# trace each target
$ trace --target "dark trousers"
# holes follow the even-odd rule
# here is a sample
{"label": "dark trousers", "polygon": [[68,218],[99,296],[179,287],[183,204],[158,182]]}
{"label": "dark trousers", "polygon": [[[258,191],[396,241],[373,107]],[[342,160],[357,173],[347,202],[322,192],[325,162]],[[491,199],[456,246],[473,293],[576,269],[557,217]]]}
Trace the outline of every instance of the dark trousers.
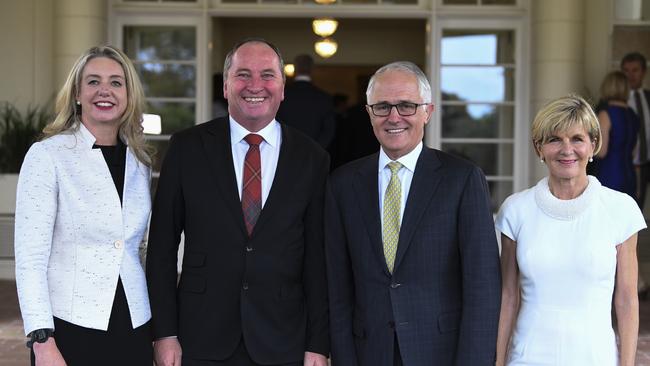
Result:
{"label": "dark trousers", "polygon": [[[121,281],[118,279],[118,284],[107,331],[98,330],[79,326],[54,317],[55,332],[54,336],[57,346],[68,366],[113,366],[117,365],[124,366],[152,366],[153,360],[152,335],[149,322],[133,330],[127,301]],[[31,352],[31,365],[34,366],[35,362],[33,352]]]}
{"label": "dark trousers", "polygon": [[[255,362],[250,357],[245,345],[243,338],[240,341],[238,346],[232,355],[228,359],[219,361],[213,360],[202,360],[187,358],[184,354],[182,357],[182,365],[185,366],[263,366]],[[286,364],[276,365],[271,366],[303,366],[303,360],[300,361]]]}
{"label": "dark trousers", "polygon": [[640,186],[639,188],[640,194],[637,200],[638,205],[642,210],[644,205],[646,196],[647,186],[650,181],[650,162],[646,162],[640,166]]}

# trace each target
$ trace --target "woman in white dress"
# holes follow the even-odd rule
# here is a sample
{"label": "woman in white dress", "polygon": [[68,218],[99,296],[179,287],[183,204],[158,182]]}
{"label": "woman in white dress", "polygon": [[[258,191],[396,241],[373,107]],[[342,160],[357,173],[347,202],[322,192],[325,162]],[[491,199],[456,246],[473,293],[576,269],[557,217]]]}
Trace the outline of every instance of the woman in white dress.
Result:
{"label": "woman in white dress", "polygon": [[[512,195],[503,203],[496,220],[497,229],[501,232],[502,300],[497,347],[497,365],[621,365],[634,365],[638,328],[638,300],[636,290],[638,266],[636,254],[637,232],[647,226],[635,201],[629,196],[602,186],[595,177],[586,175],[586,166],[601,147],[599,123],[591,107],[579,96],[567,96],[553,101],[540,110],[532,124],[532,142],[541,162],[547,166],[548,175],[531,188]],[[618,348],[612,326],[611,311],[612,297],[615,309],[619,339]]]}

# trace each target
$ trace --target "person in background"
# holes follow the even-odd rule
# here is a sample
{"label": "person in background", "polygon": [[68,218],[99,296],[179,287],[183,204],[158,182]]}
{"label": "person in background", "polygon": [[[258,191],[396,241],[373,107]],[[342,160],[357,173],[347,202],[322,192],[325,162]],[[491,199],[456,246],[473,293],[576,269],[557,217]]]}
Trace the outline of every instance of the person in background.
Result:
{"label": "person in background", "polygon": [[[621,62],[621,68],[627,79],[630,90],[629,96],[627,101],[629,106],[634,110],[639,118],[639,137],[637,145],[638,154],[637,167],[638,182],[637,187],[637,202],[642,211],[645,203],[645,199],[647,191],[647,185],[650,179],[650,90],[642,88],[647,68],[647,62],[645,57],[639,52],[633,52],[624,56]],[[641,299],[647,299],[650,288],[645,281],[642,275],[639,272],[638,285],[638,292]]]}
{"label": "person in background", "polygon": [[[191,366],[223,365],[240,366],[265,365],[300,366],[326,366],[329,347],[327,289],[323,243],[323,199],[329,164],[328,154],[312,140],[292,127],[279,123],[275,118],[284,90],[283,62],[279,50],[269,42],[258,37],[239,41],[227,55],[224,64],[224,94],[228,101],[229,116],[215,119],[174,134],[162,167],[153,209],[147,257],[147,273],[153,316],[155,358],[158,366],[176,365]],[[177,254],[182,233],[184,236],[184,254],[180,281],[177,281]]]}
{"label": "person in background", "polygon": [[633,153],[638,139],[639,119],[632,109],[628,107],[627,102],[629,90],[625,76],[621,71],[614,71],[607,74],[602,83],[600,89],[601,99],[606,102],[606,108],[598,112],[598,120],[600,125],[602,140],[602,147],[596,155],[597,158],[595,162],[598,166],[596,176],[603,186],[625,193],[636,199],[637,191],[637,178],[633,162],[634,158]]}
{"label": "person in background", "polygon": [[629,89],[629,95],[627,99],[627,103],[636,113],[640,120],[639,129],[639,139],[638,144],[639,150],[638,157],[639,171],[638,204],[643,210],[647,189],[647,185],[650,179],[650,90],[644,89],[643,84],[647,66],[646,58],[641,54],[637,52],[633,52],[624,56],[621,62],[621,69],[627,78]]}
{"label": "person in background", "polygon": [[142,87],[132,63],[123,52],[112,46],[91,47],[76,60],[57,98],[55,119],[44,130],[44,138],[29,149],[21,169],[17,190],[15,236],[16,281],[21,311],[32,354],[32,365],[151,365],[153,361],[150,325],[151,315],[144,272],[138,253],[145,239],[150,211],[150,154],[144,139],[141,123],[144,101]]}
{"label": "person in background", "polygon": [[358,102],[348,108],[343,118],[339,119],[337,123],[335,142],[335,149],[332,162],[332,171],[344,164],[377,152],[380,146],[374,134],[370,118],[366,109],[365,98],[366,100],[365,91],[371,76],[369,75],[363,77],[358,87],[360,92],[357,98]]}
{"label": "person in background", "polygon": [[381,145],[379,152],[340,167],[331,176],[326,197],[325,227],[331,324],[332,364],[336,366],[426,366],[437,365],[494,366],[500,295],[500,279],[498,251],[486,180],[480,169],[467,161],[423,146],[424,127],[433,112],[431,87],[424,73],[414,63],[401,61],[382,66],[372,77],[367,89],[367,110],[376,137]]}
{"label": "person in background", "polygon": [[284,92],[284,99],[279,108],[277,115],[278,121],[297,129],[316,141],[322,148],[329,151],[330,147],[335,135],[336,124],[334,104],[331,96],[313,84],[311,77],[314,62],[311,56],[304,54],[298,56],[294,59],[295,73],[294,82],[286,85]]}
{"label": "person in background", "polygon": [[[638,298],[636,294],[637,272],[637,232],[646,227],[645,221],[633,198],[628,195],[605,187],[595,177],[585,174],[588,161],[601,149],[601,133],[598,121],[590,105],[579,96],[567,96],[552,101],[538,112],[532,124],[532,144],[541,161],[548,168],[548,175],[531,188],[512,195],[504,202],[498,213],[495,224],[501,235],[502,300],[497,349],[497,365],[569,365],[634,366],[639,322]],[[615,309],[619,346],[612,326],[612,299]]]}

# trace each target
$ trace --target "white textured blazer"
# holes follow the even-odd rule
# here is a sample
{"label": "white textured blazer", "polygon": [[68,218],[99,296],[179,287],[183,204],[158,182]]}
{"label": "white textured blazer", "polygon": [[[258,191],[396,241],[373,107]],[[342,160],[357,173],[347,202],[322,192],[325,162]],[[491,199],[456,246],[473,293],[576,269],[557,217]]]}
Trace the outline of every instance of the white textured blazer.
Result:
{"label": "white textured blazer", "polygon": [[138,253],[140,245],[144,242],[151,208],[150,188],[150,169],[139,162],[127,146],[122,206],[108,167],[100,149],[91,149],[96,139],[81,123],[77,131],[57,135],[32,145],[25,158],[18,180],[15,222],[15,249],[17,290],[26,334],[41,328],[54,328],[53,316],[82,327],[107,330],[119,275],[122,281],[134,329],[146,322],[151,316],[144,272]]}

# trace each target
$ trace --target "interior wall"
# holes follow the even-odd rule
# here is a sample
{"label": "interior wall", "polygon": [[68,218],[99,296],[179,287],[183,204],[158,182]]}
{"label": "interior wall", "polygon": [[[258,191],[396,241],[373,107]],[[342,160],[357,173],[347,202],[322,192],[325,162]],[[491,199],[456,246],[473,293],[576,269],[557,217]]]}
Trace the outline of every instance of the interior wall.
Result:
{"label": "interior wall", "polygon": [[[236,42],[244,38],[256,36],[265,38],[279,47],[285,60],[291,60],[298,54],[307,53],[313,56],[317,64],[332,65],[355,65],[382,64],[397,60],[410,60],[421,64],[425,61],[426,32],[425,27],[426,23],[425,19],[339,19],[339,28],[332,37],[338,42],[339,46],[337,53],[329,59],[323,59],[315,54],[313,46],[319,37],[312,32],[311,18],[222,18],[217,20],[224,31],[218,31],[216,26],[213,34],[215,45],[220,41],[227,51]],[[213,65],[220,69],[223,62],[223,57],[215,57]]]}
{"label": "interior wall", "polygon": [[426,19],[338,19],[339,27],[332,37],[337,41],[339,46],[336,54],[330,58],[324,59],[315,53],[313,46],[319,37],[312,32],[311,18],[213,18],[212,73],[221,73],[225,56],[234,43],[248,37],[263,37],[278,46],[286,63],[290,63],[299,54],[310,54],[315,60],[313,83],[331,94],[347,94],[349,105],[365,101],[363,97],[365,90],[362,79],[371,74],[380,66],[393,61],[402,60],[412,61],[423,67],[426,62]]}

